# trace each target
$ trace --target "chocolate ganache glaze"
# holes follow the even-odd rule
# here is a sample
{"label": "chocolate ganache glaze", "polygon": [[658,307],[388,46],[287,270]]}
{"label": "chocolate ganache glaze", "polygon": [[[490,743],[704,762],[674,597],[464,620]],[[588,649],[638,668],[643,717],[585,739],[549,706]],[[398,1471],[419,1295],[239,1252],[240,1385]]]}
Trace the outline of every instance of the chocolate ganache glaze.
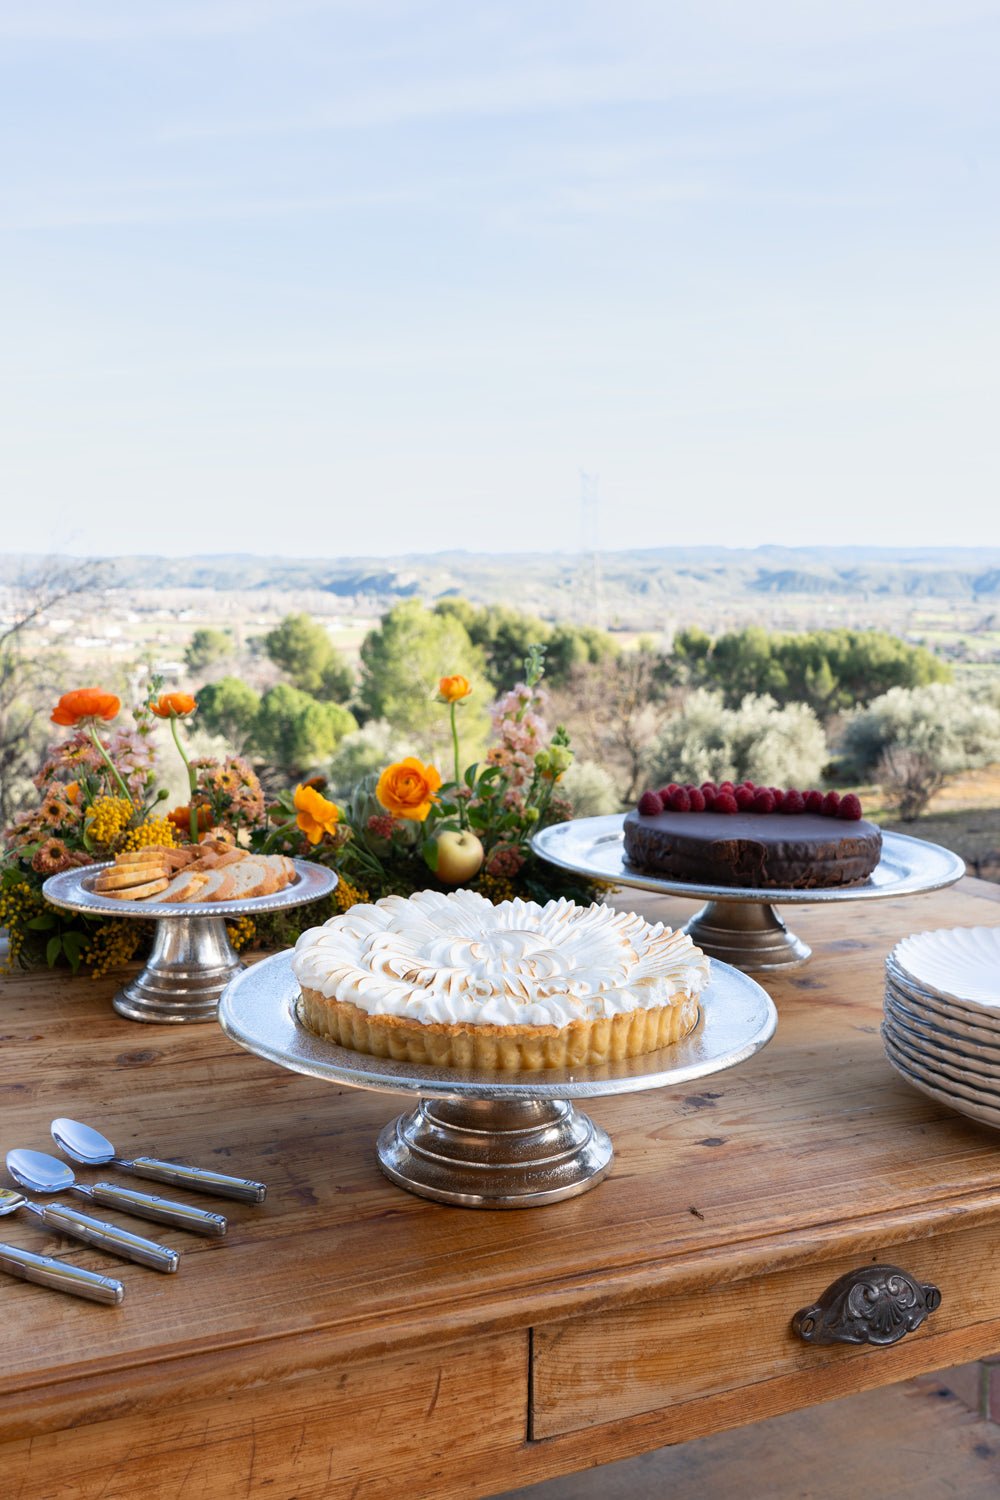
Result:
{"label": "chocolate ganache glaze", "polygon": [[624,820],[624,844],[627,862],[637,869],[692,883],[751,888],[813,889],[858,884],[865,880],[879,862],[882,840],[879,828],[861,818],[850,821],[809,813],[790,816],[779,813],[761,814],[748,811],[725,815],[709,811],[668,811],[650,816],[632,810]]}

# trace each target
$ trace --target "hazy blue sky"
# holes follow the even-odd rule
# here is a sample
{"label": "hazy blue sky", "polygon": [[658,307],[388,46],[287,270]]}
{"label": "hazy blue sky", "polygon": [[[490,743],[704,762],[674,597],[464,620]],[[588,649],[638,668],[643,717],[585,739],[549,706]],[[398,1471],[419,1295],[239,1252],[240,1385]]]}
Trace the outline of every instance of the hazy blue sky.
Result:
{"label": "hazy blue sky", "polygon": [[456,0],[0,0],[0,473],[3,550],[344,552],[578,546],[580,470],[599,474],[604,546],[689,542],[999,542],[1000,424],[996,417],[1000,329],[1000,0]]}

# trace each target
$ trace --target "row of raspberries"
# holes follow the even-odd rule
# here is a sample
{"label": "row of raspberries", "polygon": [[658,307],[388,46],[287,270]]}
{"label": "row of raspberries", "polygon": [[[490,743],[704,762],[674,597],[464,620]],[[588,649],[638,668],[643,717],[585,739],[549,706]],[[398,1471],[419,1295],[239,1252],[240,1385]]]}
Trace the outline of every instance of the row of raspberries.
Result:
{"label": "row of raspberries", "polygon": [[725,781],[719,784],[705,781],[700,787],[673,783],[659,789],[645,791],[638,802],[638,812],[644,816],[655,816],[665,811],[711,811],[722,814],[734,814],[740,811],[767,814],[776,812],[793,815],[807,812],[848,820],[858,820],[863,816],[859,798],[853,792],[842,796],[836,791],[823,792],[813,789],[804,793],[794,788],[786,789],[758,787],[749,780],[738,785]]}

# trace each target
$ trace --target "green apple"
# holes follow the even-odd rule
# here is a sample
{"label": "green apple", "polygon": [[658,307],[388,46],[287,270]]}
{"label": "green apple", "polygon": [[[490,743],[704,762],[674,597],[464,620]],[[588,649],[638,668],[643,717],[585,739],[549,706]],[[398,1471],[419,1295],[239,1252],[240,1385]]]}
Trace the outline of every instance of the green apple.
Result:
{"label": "green apple", "polygon": [[486,854],[477,835],[468,830],[446,830],[436,837],[436,874],[441,882],[448,885],[459,885],[472,879],[481,869]]}

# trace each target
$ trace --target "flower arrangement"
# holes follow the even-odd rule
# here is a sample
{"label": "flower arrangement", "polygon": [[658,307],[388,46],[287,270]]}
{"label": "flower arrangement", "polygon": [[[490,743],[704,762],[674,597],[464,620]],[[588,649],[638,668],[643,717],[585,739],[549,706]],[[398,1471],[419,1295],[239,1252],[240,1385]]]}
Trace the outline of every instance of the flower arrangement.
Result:
{"label": "flower arrangement", "polygon": [[[452,746],[451,778],[411,755],[357,784],[340,806],[325,795],[326,781],[319,776],[283,791],[269,807],[253,767],[243,757],[192,758],[185,748],[180,726],[197,712],[196,698],[181,692],[161,693],[158,679],[133,715],[134,728],[108,731],[122,710],[119,698],[96,688],[78,689],[60,697],[51,721],[73,733],[52,748],[34,783],[40,802],[5,831],[0,890],[0,925],[8,927],[10,963],[82,966],[97,976],[132,958],[151,935],[152,923],[70,913],[48,905],[41,892],[45,878],[66,869],[107,860],[127,850],[197,841],[210,830],[223,830],[255,852],[279,852],[315,860],[337,870],[340,883],[326,903],[230,923],[230,936],[238,948],[255,939],[270,947],[290,944],[302,929],[356,903],[427,888],[466,886],[497,902],[519,896],[545,901],[560,895],[588,903],[600,887],[537,860],[529,844],[537,828],[571,817],[572,809],[559,792],[559,782],[573,758],[564,729],[546,726],[543,651],[534,648],[525,663],[525,679],[493,707],[494,744],[482,763],[463,764],[460,729],[462,705],[473,689],[463,675],[441,677],[437,697],[449,715]],[[167,721],[188,780],[188,802],[164,814],[165,789],[158,787],[151,734],[155,720]]]}
{"label": "flower arrangement", "polygon": [[313,780],[280,797],[274,825],[263,846],[291,854],[303,853],[335,868],[341,878],[334,904],[339,909],[392,894],[406,895],[429,886],[472,888],[496,903],[519,895],[544,902],[559,895],[589,903],[599,888],[596,883],[567,874],[539,860],[529,845],[536,829],[572,816],[572,807],[559,793],[559,782],[573,760],[565,730],[550,732],[545,721],[544,652],[535,647],[525,662],[525,679],[495,705],[493,712],[495,743],[482,763],[463,765],[459,727],[462,705],[473,689],[461,675],[440,678],[437,698],[449,713],[453,755],[450,780],[445,781],[439,769],[410,755],[355,786],[341,807],[324,796],[325,783]]}
{"label": "flower arrangement", "polygon": [[[78,689],[62,695],[51,715],[52,722],[73,732],[52,748],[34,781],[40,801],[3,832],[4,850],[0,870],[0,925],[8,929],[8,962],[25,966],[67,964],[75,971],[83,966],[96,976],[131,959],[150,938],[153,924],[66,912],[47,903],[41,893],[45,879],[64,870],[105,861],[122,852],[149,847],[171,847],[213,825],[252,827],[265,820],[264,795],[252,769],[242,760],[188,762],[178,735],[177,721],[194,713],[197,704],[191,695],[176,693],[157,696],[160,684],[155,678],[149,696],[133,712],[134,728],[107,731],[122,712],[119,697],[96,688]],[[191,804],[165,815],[161,808],[169,793],[157,785],[152,734],[154,718],[167,719],[189,774]],[[242,922],[230,925],[231,940],[243,947],[254,935],[252,924]]]}

